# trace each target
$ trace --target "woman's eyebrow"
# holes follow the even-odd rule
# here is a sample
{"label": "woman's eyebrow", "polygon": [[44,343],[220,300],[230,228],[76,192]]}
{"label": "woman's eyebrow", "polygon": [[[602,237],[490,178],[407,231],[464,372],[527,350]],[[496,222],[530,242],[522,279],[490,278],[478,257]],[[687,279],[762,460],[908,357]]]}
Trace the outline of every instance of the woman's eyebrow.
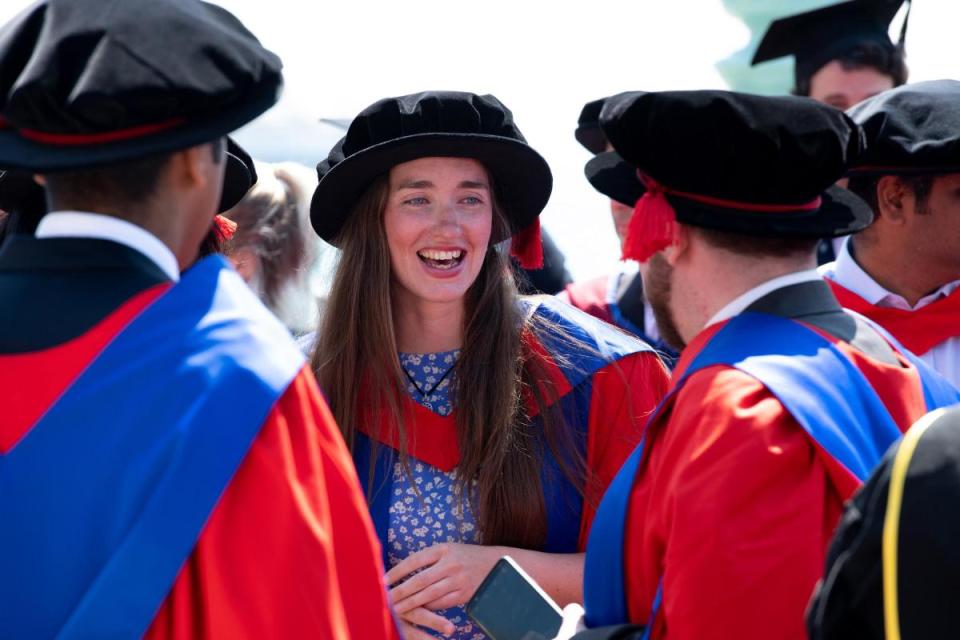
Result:
{"label": "woman's eyebrow", "polygon": [[397,187],[397,191],[404,189],[413,189],[430,188],[434,187],[434,184],[428,180],[409,180],[400,183]]}
{"label": "woman's eyebrow", "polygon": [[[395,190],[432,188],[436,186],[431,181],[427,180],[410,180],[399,183]],[[461,188],[484,189],[489,190],[489,186],[487,183],[479,181],[466,180],[457,185]]]}

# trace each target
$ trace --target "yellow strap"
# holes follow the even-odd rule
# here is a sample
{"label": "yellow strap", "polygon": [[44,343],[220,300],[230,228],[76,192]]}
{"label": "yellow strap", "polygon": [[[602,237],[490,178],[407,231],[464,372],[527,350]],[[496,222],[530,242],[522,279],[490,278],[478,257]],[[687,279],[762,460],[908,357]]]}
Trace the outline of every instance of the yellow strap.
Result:
{"label": "yellow strap", "polygon": [[884,613],[884,626],[886,640],[901,640],[899,618],[897,572],[899,524],[906,476],[909,465],[922,435],[945,411],[941,409],[929,413],[915,423],[904,436],[894,457],[889,485],[887,504],[882,535],[882,566]]}

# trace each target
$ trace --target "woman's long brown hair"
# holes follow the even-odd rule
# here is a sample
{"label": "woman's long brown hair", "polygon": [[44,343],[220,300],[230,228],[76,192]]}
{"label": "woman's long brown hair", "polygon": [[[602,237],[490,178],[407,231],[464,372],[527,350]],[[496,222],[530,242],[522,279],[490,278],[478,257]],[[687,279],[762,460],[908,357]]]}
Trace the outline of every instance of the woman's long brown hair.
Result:
{"label": "woman's long brown hair", "polygon": [[[525,332],[537,335],[552,329],[522,309],[506,256],[491,245],[476,280],[466,293],[462,349],[455,369],[456,385],[454,398],[460,459],[456,472],[462,496],[468,496],[474,508],[483,543],[539,549],[547,537],[546,507],[541,479],[544,455],[554,455],[564,476],[583,494],[586,467],[571,426],[566,424],[547,371],[550,364],[526,346]],[[405,423],[411,418],[403,412],[404,378],[398,359],[391,304],[391,267],[383,220],[387,191],[387,177],[376,179],[356,205],[338,238],[342,253],[321,324],[312,365],[348,445],[352,448],[360,419],[371,415],[370,408],[391,413],[401,444],[401,460],[408,474]],[[504,237],[507,224],[494,199],[493,236]],[[542,421],[532,421],[524,401],[527,391],[534,398]],[[361,407],[361,386],[366,407]],[[477,482],[475,494],[470,488],[473,481]]]}

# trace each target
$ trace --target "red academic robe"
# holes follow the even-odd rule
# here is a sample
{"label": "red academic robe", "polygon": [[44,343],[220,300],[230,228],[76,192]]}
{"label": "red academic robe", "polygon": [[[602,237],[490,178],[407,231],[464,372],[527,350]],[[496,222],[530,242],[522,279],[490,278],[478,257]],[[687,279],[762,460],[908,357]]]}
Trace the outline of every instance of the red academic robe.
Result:
{"label": "red academic robe", "polygon": [[[595,512],[606,489],[626,459],[639,442],[646,417],[654,410],[669,386],[669,375],[659,356],[640,343],[611,327],[549,298],[539,302],[534,309],[553,321],[570,323],[564,326],[578,339],[595,341],[590,349],[581,349],[558,339],[552,347],[564,349],[560,359],[563,368],[553,358],[546,361],[552,385],[569,411],[566,417],[578,434],[585,434],[587,476],[580,517],[570,521],[568,504],[552,514],[548,503],[548,517],[556,516],[543,551],[565,553],[584,551]],[[455,470],[460,458],[456,427],[456,412],[442,417],[405,396],[402,408],[413,418],[408,425],[408,451],[411,456],[445,471]],[[387,446],[380,449],[378,455],[401,450],[399,435],[390,412],[383,408],[377,410],[369,403],[364,408],[368,413],[360,423],[361,439],[370,437]],[[378,492],[389,491],[390,484],[375,475],[373,481],[372,517],[382,543],[387,539],[389,501],[380,499]],[[353,455],[365,483],[369,475],[369,450],[358,447]],[[547,353],[547,346],[529,336],[528,346],[535,352]],[[531,396],[527,396],[528,408],[532,417],[536,417],[537,408]],[[607,362],[611,354],[615,354],[614,362]]]}
{"label": "red academic robe", "polygon": [[[648,428],[648,470],[639,476],[631,492],[626,532],[625,565],[627,600],[631,622],[646,623],[662,575],[664,596],[651,637],[678,640],[710,638],[767,639],[805,638],[803,610],[823,569],[826,550],[846,500],[859,484],[840,464],[833,466],[817,455],[812,440],[768,390],[754,378],[733,368],[710,367],[693,374],[668,407]],[[883,364],[841,342],[837,346],[849,355],[879,394],[901,431],[926,412],[917,370]],[[676,370],[677,379],[719,327],[710,327],[689,345]]]}
{"label": "red academic robe", "polygon": [[[302,366],[276,400],[209,515],[194,546],[145,635],[151,638],[398,638],[386,596],[380,552],[350,456],[310,370]],[[0,297],[6,304],[0,335],[0,383],[9,411],[0,414],[0,453],[11,454],[56,400],[76,384],[76,380],[131,320],[162,301],[171,284],[141,254],[116,243],[100,240],[12,238],[0,253]],[[118,605],[118,618],[129,613]],[[205,272],[220,273],[206,263]]]}
{"label": "red academic robe", "polygon": [[369,588],[382,582],[383,570],[379,550],[352,462],[311,372],[305,368],[294,380],[274,408],[210,518],[196,546],[147,633],[149,639],[174,638],[398,638],[383,589]]}
{"label": "red academic robe", "polygon": [[556,296],[560,299],[585,312],[608,323],[614,324],[614,319],[610,313],[608,300],[609,294],[609,285],[610,276],[601,276],[590,280],[575,282],[568,285]]}

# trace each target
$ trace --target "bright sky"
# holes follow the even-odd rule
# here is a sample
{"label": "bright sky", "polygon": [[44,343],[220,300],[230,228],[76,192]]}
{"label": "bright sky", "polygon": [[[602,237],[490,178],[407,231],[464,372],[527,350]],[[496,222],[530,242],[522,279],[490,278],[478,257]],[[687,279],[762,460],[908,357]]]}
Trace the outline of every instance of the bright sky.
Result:
{"label": "bright sky", "polygon": [[[581,106],[587,101],[625,90],[727,88],[713,65],[748,44],[749,30],[726,12],[722,0],[595,0],[591,2],[547,2],[540,0],[491,0],[471,4],[449,0],[351,0],[336,2],[297,0],[217,0],[236,15],[285,62],[286,89],[281,103],[238,136],[253,155],[265,160],[297,160],[313,167],[342,133],[317,118],[350,118],[377,99],[431,89],[451,89],[494,94],[510,108],[529,143],[548,159],[554,173],[555,189],[542,221],[565,253],[569,270],[578,278],[604,274],[617,262],[618,250],[606,200],[590,188],[581,171],[590,154],[576,143],[572,135]],[[908,40],[911,80],[958,77],[956,24],[960,24],[960,3],[955,0],[923,0],[912,10]],[[6,20],[27,3],[0,2],[0,20]],[[784,0],[726,0],[730,3],[775,6]]]}
{"label": "bright sky", "polygon": [[[726,13],[718,0],[634,1],[577,3],[494,0],[470,5],[448,0],[412,0],[404,2],[353,1],[317,4],[282,1],[218,0],[243,20],[260,39],[284,59],[287,82],[283,103],[264,119],[276,128],[269,144],[282,145],[299,160],[313,164],[341,134],[328,125],[315,123],[317,117],[350,118],[379,98],[432,89],[451,89],[494,94],[511,109],[528,142],[546,158],[554,172],[554,191],[541,221],[565,253],[569,270],[576,278],[609,272],[620,255],[605,199],[591,188],[583,176],[583,164],[591,157],[572,137],[579,111],[584,102],[627,89],[721,88],[725,85],[711,63],[731,52],[747,40],[747,28]],[[259,140],[242,136],[241,140],[257,151]]]}

